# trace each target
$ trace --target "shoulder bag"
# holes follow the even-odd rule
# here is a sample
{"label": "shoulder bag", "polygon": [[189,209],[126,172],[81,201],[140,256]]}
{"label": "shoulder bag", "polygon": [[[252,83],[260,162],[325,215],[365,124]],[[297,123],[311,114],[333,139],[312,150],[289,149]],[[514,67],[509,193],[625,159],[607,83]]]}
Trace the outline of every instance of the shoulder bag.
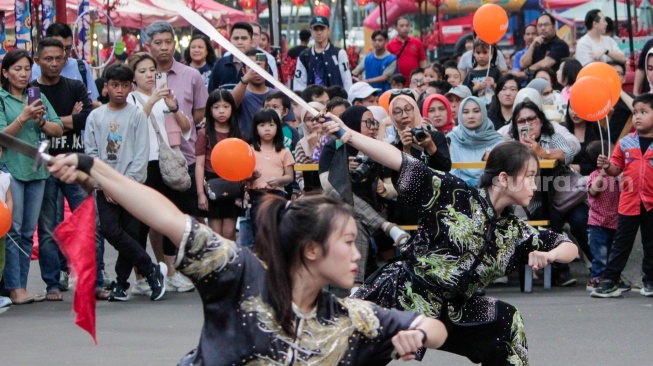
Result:
{"label": "shoulder bag", "polygon": [[[183,156],[171,149],[162,137],[154,116],[151,111],[149,118],[156,134],[159,146],[159,165],[162,178],[164,183],[171,188],[178,191],[187,191],[191,186],[191,181],[186,160]],[[134,94],[143,107],[145,103],[139,94],[134,93]]]}

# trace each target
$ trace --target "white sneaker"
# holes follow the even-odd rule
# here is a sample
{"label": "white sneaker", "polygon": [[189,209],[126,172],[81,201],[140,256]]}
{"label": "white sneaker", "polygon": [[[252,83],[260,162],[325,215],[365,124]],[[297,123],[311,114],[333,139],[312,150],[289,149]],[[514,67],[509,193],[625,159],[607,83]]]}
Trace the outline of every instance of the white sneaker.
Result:
{"label": "white sneaker", "polygon": [[14,304],[13,303],[9,297],[6,297],[0,296],[0,308],[4,308],[9,307]]}
{"label": "white sneaker", "polygon": [[148,283],[146,278],[142,278],[136,280],[131,290],[131,294],[133,295],[140,296],[150,296],[151,294],[151,289],[149,284]]}
{"label": "white sneaker", "polygon": [[504,277],[500,277],[492,281],[494,282],[491,283],[496,284],[508,284],[509,280],[507,276],[502,276]]}
{"label": "white sneaker", "polygon": [[174,276],[166,276],[165,280],[166,284],[167,291],[172,292],[189,292],[194,290],[194,285],[186,278],[177,272]]}

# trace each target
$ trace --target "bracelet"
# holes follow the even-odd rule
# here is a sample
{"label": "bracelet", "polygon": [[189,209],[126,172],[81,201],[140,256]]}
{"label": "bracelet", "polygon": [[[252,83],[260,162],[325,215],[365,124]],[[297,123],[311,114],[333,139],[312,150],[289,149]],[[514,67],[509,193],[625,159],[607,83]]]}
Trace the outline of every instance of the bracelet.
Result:
{"label": "bracelet", "polygon": [[243,85],[248,85],[249,83],[250,82],[245,82],[241,76],[240,81]]}
{"label": "bracelet", "polygon": [[421,328],[417,328],[414,330],[419,331],[423,334],[422,345],[424,346],[426,343],[428,339],[427,333],[422,329]]}
{"label": "bracelet", "polygon": [[20,118],[20,116],[17,116],[16,118],[16,122],[17,120],[21,126],[22,127],[24,127],[24,125]]}
{"label": "bracelet", "polygon": [[179,105],[178,101],[176,101],[176,105],[175,109],[169,109],[170,114],[171,113],[175,113],[179,111]]}
{"label": "bracelet", "polygon": [[39,128],[43,128],[44,125],[45,127],[46,121],[45,119],[42,119],[42,124],[41,122],[38,126]]}

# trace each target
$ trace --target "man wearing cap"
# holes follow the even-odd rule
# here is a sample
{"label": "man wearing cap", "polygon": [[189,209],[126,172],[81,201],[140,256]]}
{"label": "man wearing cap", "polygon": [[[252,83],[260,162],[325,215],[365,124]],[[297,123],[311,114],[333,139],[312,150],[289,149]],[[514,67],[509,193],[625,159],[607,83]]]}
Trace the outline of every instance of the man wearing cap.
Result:
{"label": "man wearing cap", "polygon": [[388,41],[388,35],[387,31],[381,30],[377,30],[373,32],[372,37],[374,52],[368,54],[365,58],[364,62],[360,63],[352,72],[353,76],[358,77],[365,70],[365,80],[360,80],[369,83],[372,87],[377,88],[382,92],[390,89],[390,85],[389,80],[391,76],[395,74],[397,66],[397,57],[389,52],[386,48]]}
{"label": "man wearing cap", "polygon": [[365,82],[358,82],[353,85],[348,91],[348,101],[353,105],[361,105],[366,107],[373,106],[377,106],[378,104],[377,100],[378,94],[381,89],[377,88],[374,88],[369,84]]}
{"label": "man wearing cap", "polygon": [[313,84],[328,87],[336,85],[342,86],[347,91],[352,85],[352,77],[349,68],[349,63],[347,55],[345,51],[331,44],[329,38],[330,29],[328,18],[321,16],[316,16],[310,21],[311,34],[315,42],[314,46],[303,51],[300,55],[296,67],[293,88],[296,91],[302,91],[309,85]]}
{"label": "man wearing cap", "polygon": [[424,45],[418,38],[409,36],[411,29],[410,20],[405,16],[400,16],[395,23],[395,27],[397,31],[397,36],[387,44],[386,49],[397,57],[397,63],[398,71],[409,81],[411,72],[418,67],[423,69],[427,67],[426,55]]}
{"label": "man wearing cap", "polygon": [[454,125],[458,126],[458,111],[461,101],[466,98],[472,96],[471,90],[467,86],[463,85],[458,85],[451,88],[445,95],[450,103],[452,112],[453,121]]}

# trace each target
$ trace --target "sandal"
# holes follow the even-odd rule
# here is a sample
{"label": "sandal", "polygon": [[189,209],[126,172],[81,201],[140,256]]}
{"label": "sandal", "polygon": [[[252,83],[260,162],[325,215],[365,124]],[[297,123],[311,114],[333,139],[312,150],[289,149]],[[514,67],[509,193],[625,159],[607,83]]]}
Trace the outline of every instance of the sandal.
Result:
{"label": "sandal", "polygon": [[108,300],[109,297],[111,292],[101,287],[97,287],[95,290],[95,295],[97,300]]}
{"label": "sandal", "polygon": [[34,301],[35,302],[44,302],[46,299],[46,295],[33,295]]}
{"label": "sandal", "polygon": [[63,301],[63,295],[60,289],[55,288],[48,291],[45,296],[45,300],[48,301]]}
{"label": "sandal", "polygon": [[32,295],[28,296],[19,301],[17,300],[12,300],[13,304],[15,305],[19,305],[30,304],[34,302],[34,297],[35,296]]}

